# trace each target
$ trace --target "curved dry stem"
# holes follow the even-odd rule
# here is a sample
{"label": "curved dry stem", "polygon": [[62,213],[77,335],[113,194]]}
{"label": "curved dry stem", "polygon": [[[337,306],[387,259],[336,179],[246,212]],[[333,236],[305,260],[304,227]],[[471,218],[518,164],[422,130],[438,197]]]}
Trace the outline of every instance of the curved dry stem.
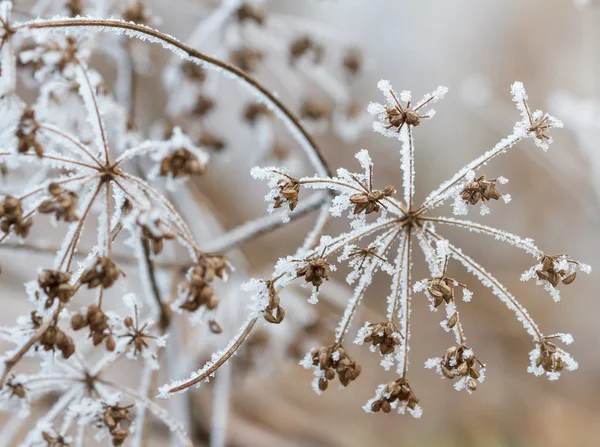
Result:
{"label": "curved dry stem", "polygon": [[174,393],[183,391],[205,380],[211,376],[234,355],[247,338],[252,330],[258,318],[258,316],[251,319],[240,333],[235,341],[231,346],[216,362],[197,377],[184,383],[183,384],[169,389],[167,393]]}
{"label": "curved dry stem", "polygon": [[307,153],[311,162],[319,174],[328,176],[331,174],[324,158],[316,143],[292,111],[281,102],[278,98],[259,82],[241,70],[225,62],[196,50],[168,35],[146,26],[114,19],[98,19],[77,18],[73,19],[47,20],[37,20],[16,25],[12,28],[17,32],[24,29],[45,29],[94,28],[105,32],[110,31],[120,33],[124,31],[128,36],[141,39],[143,35],[153,43],[160,43],[164,47],[181,56],[189,57],[193,62],[205,64],[212,69],[222,70],[228,73],[261,97],[268,105],[276,110],[278,114],[289,127],[293,135]]}

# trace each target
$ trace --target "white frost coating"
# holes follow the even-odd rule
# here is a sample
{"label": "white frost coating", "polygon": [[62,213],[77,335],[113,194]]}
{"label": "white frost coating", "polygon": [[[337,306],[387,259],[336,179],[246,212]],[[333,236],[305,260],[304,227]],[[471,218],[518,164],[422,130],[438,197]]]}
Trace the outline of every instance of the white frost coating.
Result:
{"label": "white frost coating", "polygon": [[[457,183],[460,183],[465,177],[469,171],[476,171],[482,166],[498,155],[505,152],[512,147],[518,142],[527,138],[534,138],[535,144],[545,150],[553,140],[540,137],[536,134],[534,127],[538,122],[543,121],[542,125],[551,128],[559,128],[563,127],[563,123],[553,117],[538,110],[533,113],[531,118],[533,122],[529,119],[528,109],[526,105],[527,96],[522,83],[517,82],[512,85],[511,92],[514,101],[521,116],[521,120],[515,124],[512,134],[502,140],[493,148],[471,162],[464,167],[449,180],[443,183],[427,197],[424,206],[429,209],[441,205],[448,197],[453,196],[456,192]],[[546,135],[547,128],[541,132]]]}
{"label": "white frost coating", "polygon": [[[221,362],[225,363],[230,360],[230,357],[223,362],[223,360],[238,342],[249,327],[254,324],[254,320],[260,316],[268,304],[269,300],[267,284],[265,282],[257,279],[252,279],[242,286],[243,291],[251,294],[251,302],[245,323],[241,326],[236,335],[231,338],[226,347],[212,354],[210,360],[206,362],[202,368],[192,373],[187,379],[181,380],[173,380],[169,383],[164,385],[159,388],[157,397],[162,398],[170,398],[173,394],[168,390],[182,385],[203,375],[209,371],[216,363]],[[214,376],[215,371],[204,379],[206,383]],[[186,391],[185,389],[177,392],[178,394]],[[199,387],[202,382],[200,382],[194,386]]]}
{"label": "white frost coating", "polygon": [[[530,364],[527,370],[530,373],[536,376],[540,376],[545,374],[550,381],[554,381],[559,379],[561,375],[561,371],[545,371],[542,365],[537,365],[538,358],[541,356],[541,348],[539,343],[537,343],[535,348],[529,353],[530,360]],[[556,352],[554,355],[562,360],[564,364],[564,368],[568,371],[573,371],[578,369],[579,365],[570,354],[559,348],[558,347]]]}
{"label": "white frost coating", "polygon": [[[391,127],[388,118],[387,108],[392,107],[399,111],[404,111],[408,106],[408,102],[412,99],[410,91],[403,91],[399,96],[392,88],[391,83],[387,80],[379,80],[378,87],[382,92],[388,105],[372,102],[368,107],[368,112],[377,118],[377,121],[373,122],[373,130],[387,137],[402,139],[401,133],[395,127]],[[448,90],[446,87],[440,86],[433,92],[425,95],[421,101],[415,106],[410,108],[411,110],[418,111],[422,119],[432,118],[436,113],[433,109],[426,111],[420,109],[443,98]],[[399,104],[396,100],[407,103],[406,105]]]}
{"label": "white frost coating", "polygon": [[[94,137],[94,143],[98,151],[106,151],[105,157],[105,161],[108,162],[108,148],[106,145],[107,138],[104,130],[105,128],[102,117],[102,113],[98,105],[95,91],[101,79],[98,75],[92,78],[89,71],[84,63],[80,61],[75,70],[75,79],[79,86],[79,93],[82,98],[87,111],[89,124],[92,126]],[[95,80],[96,84],[91,83]]]}
{"label": "white frost coating", "polygon": [[[348,330],[351,322],[368,286],[371,284],[373,276],[379,268],[380,264],[376,257],[375,260],[371,259],[365,261],[366,265],[355,289],[353,296],[349,301],[343,316],[336,329],[336,342],[341,342]],[[397,236],[397,232],[393,232],[383,239],[379,244],[376,252],[378,256],[383,257]]]}
{"label": "white frost coating", "polygon": [[485,286],[491,289],[492,293],[496,296],[506,305],[508,309],[514,312],[518,320],[532,337],[535,342],[541,339],[541,332],[538,327],[528,313],[524,306],[519,303],[513,295],[509,293],[503,285],[493,276],[471,258],[463,254],[461,250],[449,244],[449,248],[454,258],[463,264],[468,271],[472,274]]}
{"label": "white frost coating", "polygon": [[[552,267],[555,272],[561,272],[560,278],[563,279],[576,274],[577,270],[587,274],[591,274],[591,268],[589,265],[575,261],[569,258],[568,255],[561,255],[552,261]],[[561,298],[559,288],[552,285],[549,281],[538,276],[538,272],[542,272],[544,269],[543,263],[539,262],[523,273],[520,278],[523,282],[535,279],[536,285],[541,286],[549,293],[555,302],[559,302]]]}
{"label": "white frost coating", "polygon": [[[421,417],[423,413],[422,408],[417,404],[414,409],[408,407],[405,401],[400,402],[397,400],[391,403],[391,407],[396,410],[399,414],[403,415],[408,413],[412,416],[417,419]],[[367,413],[374,413],[371,409],[374,402],[379,400],[385,397],[389,397],[389,393],[386,390],[386,386],[387,385],[383,384],[378,386],[374,397],[368,401],[363,407],[363,410]]]}
{"label": "white frost coating", "polygon": [[472,232],[485,234],[493,236],[497,240],[508,243],[524,251],[539,260],[543,255],[542,251],[536,246],[533,239],[529,238],[522,238],[514,234],[475,222],[451,218],[441,217],[436,219],[436,223],[445,224],[467,229]]}

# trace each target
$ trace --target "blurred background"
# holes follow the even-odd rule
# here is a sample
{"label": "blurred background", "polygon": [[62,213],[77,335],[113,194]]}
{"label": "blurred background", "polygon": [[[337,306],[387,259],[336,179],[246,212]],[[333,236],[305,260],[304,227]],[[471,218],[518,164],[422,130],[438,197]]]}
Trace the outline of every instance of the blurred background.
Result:
{"label": "blurred background", "polygon": [[[510,83],[522,80],[529,94],[531,107],[546,110],[565,122],[565,129],[553,132],[555,142],[546,154],[527,140],[482,171],[489,177],[505,176],[511,181],[502,188],[514,198],[510,204],[493,203],[491,216],[470,218],[531,238],[547,253],[566,253],[597,268],[600,263],[600,152],[596,146],[600,140],[600,76],[600,8],[591,3],[566,0],[336,0],[275,0],[267,6],[288,30],[302,29],[336,48],[361,46],[365,63],[360,76],[349,84],[349,91],[364,105],[382,98],[376,87],[378,79],[389,79],[397,90],[410,89],[417,98],[441,84],[450,87],[449,95],[435,107],[439,114],[416,129],[417,201],[471,160],[508,135],[519,116],[510,99]],[[556,304],[540,287],[518,280],[532,261],[520,251],[486,237],[443,227],[440,231],[499,278],[527,308],[546,333],[570,332],[576,341],[569,349],[581,366],[554,383],[526,373],[531,341],[513,315],[485,288],[478,286],[460,266],[452,266],[451,275],[474,290],[474,300],[461,308],[468,340],[487,367],[487,379],[472,396],[458,392],[434,373],[421,367],[427,358],[443,354],[451,341],[439,325],[439,315],[430,313],[425,296],[414,296],[410,383],[425,412],[421,419],[393,414],[367,414],[361,409],[378,385],[396,378],[378,366],[378,359],[365,348],[347,344],[352,355],[362,366],[361,378],[342,391],[332,387],[319,397],[310,390],[311,373],[296,365],[309,347],[331,342],[341,305],[351,293],[338,272],[339,285],[323,292],[330,297],[309,312],[308,322],[288,321],[268,336],[286,344],[285,354],[271,355],[268,350],[253,360],[252,349],[266,343],[258,334],[230,367],[231,383],[227,444],[231,446],[344,446],[579,447],[600,445],[600,383],[598,275],[582,276],[562,291],[563,300]],[[264,216],[266,187],[250,178],[249,169],[258,162],[253,155],[256,141],[240,121],[224,126],[223,119],[248,98],[227,84],[219,90],[219,110],[206,126],[227,135],[227,148],[215,154],[209,173],[196,183],[202,205],[215,213],[211,231],[226,231],[253,217]],[[370,132],[368,119],[365,131],[351,141],[330,129],[318,129],[317,140],[331,168],[359,169],[353,154],[366,147],[374,158],[376,185],[402,186],[397,141]],[[268,273],[279,257],[293,253],[315,220],[312,214],[240,247],[247,275],[258,276]],[[162,22],[157,27],[185,41],[217,3],[182,0],[145,2]],[[170,94],[154,87],[162,84],[160,67],[169,62],[166,54],[154,47],[149,55],[154,66],[137,85],[140,126],[150,129],[164,116]],[[4,324],[19,314],[20,284],[31,276],[30,255],[1,250],[0,265],[10,264],[10,276],[3,272],[0,312]],[[198,445],[208,445],[212,416],[219,394],[218,381],[189,394],[191,425]],[[293,82],[281,70],[257,71],[256,76],[298,109]],[[378,277],[365,296],[369,312],[383,314],[390,281]],[[167,433],[157,425],[151,445],[166,445]],[[414,279],[428,277],[422,257],[417,256]],[[331,235],[347,227],[342,218],[328,227]],[[301,160],[294,168],[306,175],[314,174]],[[201,351],[191,369],[199,367],[209,354]],[[276,48],[282,37],[276,34],[265,37]],[[236,303],[244,303],[238,292],[230,292]],[[288,151],[299,152],[290,140]],[[226,339],[209,343],[218,347]],[[243,314],[243,305],[232,305]],[[452,214],[448,206],[440,214]]]}

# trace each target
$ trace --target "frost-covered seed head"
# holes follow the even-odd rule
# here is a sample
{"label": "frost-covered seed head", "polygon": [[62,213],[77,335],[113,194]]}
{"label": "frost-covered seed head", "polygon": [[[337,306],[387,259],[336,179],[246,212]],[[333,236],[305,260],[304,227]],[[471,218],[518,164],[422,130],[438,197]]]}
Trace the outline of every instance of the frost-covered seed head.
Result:
{"label": "frost-covered seed head", "polygon": [[237,11],[237,17],[240,22],[253,22],[258,25],[264,25],[266,20],[267,14],[265,8],[258,4],[254,4],[245,2],[240,5]]}
{"label": "frost-covered seed head", "polygon": [[460,194],[462,199],[469,204],[474,205],[481,201],[483,202],[491,200],[497,200],[501,198],[501,194],[496,189],[497,179],[491,180],[486,179],[485,174],[466,185]]}
{"label": "frost-covered seed head", "polygon": [[287,179],[282,179],[277,182],[279,193],[274,199],[274,203],[273,208],[276,209],[281,208],[284,203],[288,204],[290,211],[293,211],[296,207],[298,203],[299,199],[300,184],[298,180],[291,178],[285,178]]}
{"label": "frost-covered seed head", "polygon": [[324,280],[328,280],[331,271],[329,262],[325,258],[318,258],[306,260],[304,265],[297,269],[296,273],[297,277],[304,277],[307,283],[312,283],[317,288],[321,286]]}
{"label": "frost-covered seed head", "polygon": [[258,64],[263,60],[264,56],[263,52],[257,49],[248,47],[241,47],[241,48],[231,51],[229,56],[231,63],[239,68],[243,71],[249,73],[255,72],[258,67]]}
{"label": "frost-covered seed head", "polygon": [[123,271],[108,257],[97,257],[93,266],[84,271],[80,279],[80,283],[87,286],[90,289],[100,286],[105,289],[109,288],[118,280],[120,276],[124,275]]}
{"label": "frost-covered seed head", "polygon": [[32,149],[40,158],[44,152],[44,148],[36,139],[39,128],[39,124],[35,118],[35,110],[28,108],[26,108],[21,116],[15,135],[18,140],[18,144],[17,149],[20,154],[28,153]]}
{"label": "frost-covered seed head", "polygon": [[295,63],[302,57],[311,53],[312,59],[314,63],[319,63],[322,61],[324,53],[324,47],[309,36],[301,36],[292,41],[289,46],[289,60],[291,64]]}
{"label": "frost-covered seed head", "polygon": [[0,229],[6,234],[13,231],[20,237],[25,238],[28,236],[30,229],[33,224],[33,220],[30,218],[24,218],[23,205],[21,200],[10,195],[6,195],[0,202]]}
{"label": "frost-covered seed head", "polygon": [[331,105],[323,100],[317,99],[307,99],[302,105],[299,113],[301,118],[309,120],[316,121],[328,119],[331,117],[333,111]]}
{"label": "frost-covered seed head", "polygon": [[377,412],[390,413],[395,402],[399,405],[406,405],[409,409],[413,410],[417,407],[419,400],[412,390],[406,378],[401,378],[389,383],[385,386],[385,390],[380,398],[372,402],[370,409],[373,412]]}
{"label": "frost-covered seed head", "polygon": [[351,382],[357,379],[361,372],[361,367],[352,359],[348,355],[345,350],[341,345],[333,344],[319,349],[315,349],[311,352],[312,362],[313,366],[318,368],[323,372],[323,376],[319,379],[318,386],[321,391],[327,390],[328,382],[334,379],[336,373],[341,384],[345,387]]}
{"label": "frost-covered seed head", "polygon": [[364,211],[367,215],[381,210],[382,205],[380,201],[386,197],[391,197],[396,191],[392,186],[388,186],[383,190],[375,190],[368,192],[357,193],[350,196],[350,202],[355,205],[353,213],[358,215]]}
{"label": "frost-covered seed head", "polygon": [[54,214],[57,220],[58,221],[63,220],[66,222],[73,222],[79,220],[79,216],[77,214],[77,209],[79,201],[79,197],[77,193],[62,188],[56,183],[51,183],[48,188],[48,190],[52,198],[41,203],[39,207],[39,212],[43,214]]}
{"label": "frost-covered seed head", "polygon": [[76,292],[75,288],[70,283],[72,273],[46,269],[41,272],[38,276],[38,284],[45,294],[47,298],[45,305],[46,308],[50,308],[54,303],[57,298],[64,305],[69,302]]}
{"label": "frost-covered seed head", "polygon": [[381,323],[370,324],[364,333],[363,343],[370,343],[373,347],[378,347],[382,355],[387,355],[393,353],[396,347],[401,345],[402,337],[398,330],[392,322],[385,322]]}

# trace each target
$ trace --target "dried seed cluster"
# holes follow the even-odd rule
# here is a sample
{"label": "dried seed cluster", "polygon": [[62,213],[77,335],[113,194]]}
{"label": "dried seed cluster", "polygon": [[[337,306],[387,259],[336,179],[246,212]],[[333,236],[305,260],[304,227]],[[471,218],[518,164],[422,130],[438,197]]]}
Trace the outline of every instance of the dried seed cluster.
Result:
{"label": "dried seed cluster", "polygon": [[570,272],[565,268],[556,268],[555,263],[562,259],[567,259],[567,263],[569,262],[567,255],[544,255],[541,262],[542,266],[541,270],[537,270],[536,273],[539,279],[547,281],[555,287],[561,282],[566,285],[571,284],[576,278],[576,271]]}
{"label": "dried seed cluster", "polygon": [[23,111],[23,112],[15,134],[18,140],[17,151],[22,154],[27,153],[31,148],[38,156],[42,156],[44,152],[42,145],[37,140],[37,133],[39,129],[39,125],[35,118],[35,110],[28,108]]}
{"label": "dried seed cluster", "polygon": [[276,209],[280,208],[284,202],[288,204],[290,211],[293,211],[296,207],[298,203],[299,199],[300,184],[298,180],[292,178],[288,178],[279,180],[278,185],[279,193],[274,199],[274,203],[273,207]]}
{"label": "dried seed cluster", "polygon": [[90,289],[100,286],[104,289],[110,288],[118,279],[122,275],[124,275],[123,271],[117,267],[117,265],[108,257],[98,257],[92,267],[84,271],[80,279],[80,283],[87,286]]}
{"label": "dried seed cluster", "polygon": [[470,391],[476,390],[477,386],[477,380],[481,375],[480,369],[483,365],[470,349],[463,345],[459,346],[453,346],[448,349],[441,361],[441,369],[442,373],[446,378],[451,379],[458,377],[468,377],[467,386]]}
{"label": "dried seed cluster", "polygon": [[102,421],[111,434],[113,446],[117,447],[122,445],[125,441],[129,434],[129,429],[132,419],[129,411],[132,406],[123,407],[115,405],[113,406],[105,406],[103,417]]}
{"label": "dried seed cluster", "polygon": [[310,54],[314,63],[319,63],[322,61],[324,53],[324,47],[309,36],[301,36],[292,41],[289,46],[289,57],[290,63],[294,63],[304,56]]}
{"label": "dried seed cluster", "polygon": [[285,310],[280,305],[280,298],[278,294],[273,281],[267,281],[267,287],[268,295],[269,299],[263,315],[265,320],[270,323],[276,324],[280,324],[285,317]]}
{"label": "dried seed cluster", "polygon": [[213,288],[209,285],[215,278],[224,279],[229,265],[225,256],[217,255],[204,255],[195,266],[188,271],[188,282],[182,287],[187,290],[186,297],[186,301],[179,307],[190,312],[194,312],[203,306],[210,310],[215,309],[218,305],[219,301],[215,294]]}
{"label": "dried seed cluster", "polygon": [[8,233],[12,231],[17,235],[23,238],[28,236],[30,229],[33,224],[33,220],[30,217],[25,219],[21,200],[10,195],[7,195],[0,203],[0,228],[4,233]]}
{"label": "dried seed cluster", "polygon": [[75,352],[75,345],[72,338],[55,325],[50,325],[40,338],[39,342],[45,351],[53,351],[57,349],[61,352],[64,358],[67,359]]}
{"label": "dried seed cluster", "polygon": [[320,257],[307,260],[306,261],[305,265],[297,269],[296,273],[297,277],[303,277],[307,283],[312,283],[313,287],[319,288],[322,284],[324,280],[328,280],[331,271],[329,262],[325,259]]}
{"label": "dried seed cluster", "polygon": [[47,298],[45,305],[46,308],[51,307],[57,298],[61,304],[65,304],[69,302],[76,292],[76,288],[70,284],[71,274],[72,273],[46,269],[41,272],[38,276],[38,284],[45,294]]}
{"label": "dried seed cluster", "polygon": [[66,222],[73,222],[79,220],[77,213],[77,209],[79,198],[78,194],[72,191],[66,190],[56,183],[51,183],[48,188],[48,192],[54,198],[43,201],[39,208],[39,212],[43,214],[55,214],[55,216],[58,221],[63,220]]}
{"label": "dried seed cluster", "polygon": [[395,194],[395,190],[392,186],[388,186],[383,190],[374,190],[354,194],[350,197],[350,201],[354,206],[354,214],[359,214],[363,212],[368,215],[374,212],[380,212],[382,205],[380,201],[386,197],[389,197]]}
{"label": "dried seed cluster", "polygon": [[501,198],[501,194],[497,191],[496,186],[497,180],[487,180],[484,174],[470,183],[468,183],[460,194],[462,199],[469,204],[474,205],[481,201],[483,202],[491,200],[497,200]]}
{"label": "dried seed cluster", "polygon": [[391,412],[394,403],[403,405],[412,410],[416,410],[419,400],[412,390],[406,378],[401,378],[392,382],[391,382],[386,385],[381,397],[372,402],[370,408],[371,412],[382,412],[387,413]]}
{"label": "dried seed cluster", "polygon": [[340,345],[331,345],[317,349],[311,351],[312,362],[313,366],[317,367],[321,370],[322,374],[318,381],[318,387],[321,391],[325,391],[328,387],[328,383],[335,378],[336,373],[341,384],[345,387],[359,376],[362,368],[353,360],[349,357],[345,349]]}
{"label": "dried seed cluster", "polygon": [[73,317],[71,321],[71,326],[73,330],[77,331],[89,326],[91,336],[94,346],[97,346],[103,342],[105,342],[106,349],[109,351],[114,351],[116,345],[108,324],[108,317],[98,305],[90,305],[85,312],[76,314]]}
{"label": "dried seed cluster", "polygon": [[552,343],[544,339],[540,346],[540,352],[536,362],[537,367],[541,366],[546,372],[551,373],[561,372],[565,367],[565,363],[559,354],[558,348]]}
{"label": "dried seed cluster", "polygon": [[156,256],[162,252],[164,244],[164,240],[171,240],[175,239],[176,235],[173,231],[161,225],[161,222],[159,218],[152,219],[152,222],[146,222],[139,218],[138,217],[137,222],[141,229],[143,237],[148,243],[152,253]]}
{"label": "dried seed cluster", "polygon": [[388,322],[369,324],[366,328],[364,335],[363,342],[379,348],[381,354],[385,355],[393,353],[396,347],[401,345],[402,340],[402,336],[393,323],[388,321]]}
{"label": "dried seed cluster", "polygon": [[187,176],[199,175],[205,172],[206,166],[200,162],[196,156],[189,149],[181,148],[171,152],[161,160],[160,167],[160,175],[165,176],[170,175],[175,178]]}

